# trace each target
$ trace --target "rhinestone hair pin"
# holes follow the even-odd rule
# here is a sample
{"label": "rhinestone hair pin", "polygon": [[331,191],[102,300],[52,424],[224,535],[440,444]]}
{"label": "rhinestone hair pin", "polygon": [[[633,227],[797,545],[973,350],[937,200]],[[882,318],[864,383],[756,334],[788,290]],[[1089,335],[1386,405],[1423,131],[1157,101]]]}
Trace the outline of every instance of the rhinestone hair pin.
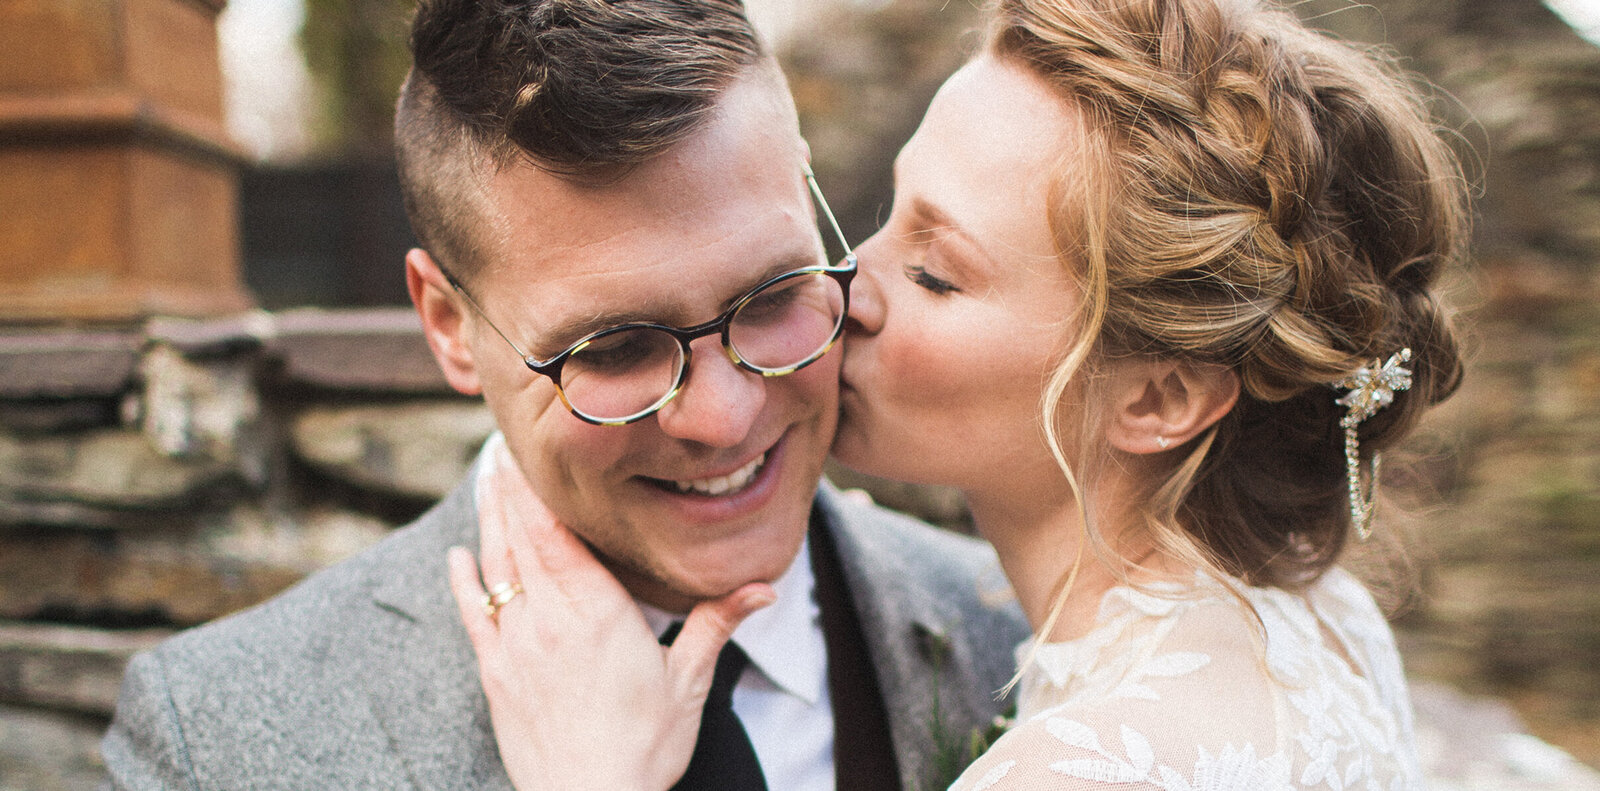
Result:
{"label": "rhinestone hair pin", "polygon": [[1381,454],[1373,453],[1367,488],[1361,486],[1358,428],[1362,422],[1393,402],[1396,392],[1410,389],[1412,382],[1412,371],[1402,365],[1413,357],[1411,348],[1403,348],[1383,362],[1376,358],[1333,386],[1349,391],[1335,402],[1348,408],[1348,413],[1339,421],[1344,430],[1350,516],[1359,538],[1364,541],[1370,537],[1381,463]]}

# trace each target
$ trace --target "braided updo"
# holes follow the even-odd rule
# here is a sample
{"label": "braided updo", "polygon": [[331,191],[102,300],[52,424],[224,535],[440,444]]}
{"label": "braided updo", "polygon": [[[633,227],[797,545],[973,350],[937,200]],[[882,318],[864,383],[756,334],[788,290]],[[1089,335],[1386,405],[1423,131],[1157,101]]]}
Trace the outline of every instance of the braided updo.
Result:
{"label": "braided updo", "polygon": [[1241,0],[999,0],[989,38],[990,51],[1043,77],[1084,119],[1073,175],[1055,188],[1052,223],[1065,259],[1086,294],[1076,344],[1045,395],[1055,447],[1064,393],[1100,362],[1134,355],[1224,365],[1238,374],[1243,388],[1237,407],[1152,486],[1144,516],[1158,543],[1252,584],[1296,588],[1318,577],[1339,555],[1350,529],[1338,395],[1330,386],[1372,359],[1412,348],[1413,385],[1359,430],[1363,458],[1394,444],[1458,384],[1462,365],[1446,312],[1433,290],[1441,271],[1464,257],[1467,234],[1464,184],[1457,161],[1436,131],[1419,95],[1387,60],[1305,29],[1289,12]]}

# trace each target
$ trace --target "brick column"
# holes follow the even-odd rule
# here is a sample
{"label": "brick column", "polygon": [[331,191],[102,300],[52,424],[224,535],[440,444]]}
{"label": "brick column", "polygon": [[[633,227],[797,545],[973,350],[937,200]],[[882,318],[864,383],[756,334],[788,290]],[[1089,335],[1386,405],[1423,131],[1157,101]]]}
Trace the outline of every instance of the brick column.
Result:
{"label": "brick column", "polygon": [[0,321],[122,321],[152,315],[209,315],[242,310],[251,304],[240,279],[236,212],[238,152],[224,133],[215,20],[224,0],[0,0]]}

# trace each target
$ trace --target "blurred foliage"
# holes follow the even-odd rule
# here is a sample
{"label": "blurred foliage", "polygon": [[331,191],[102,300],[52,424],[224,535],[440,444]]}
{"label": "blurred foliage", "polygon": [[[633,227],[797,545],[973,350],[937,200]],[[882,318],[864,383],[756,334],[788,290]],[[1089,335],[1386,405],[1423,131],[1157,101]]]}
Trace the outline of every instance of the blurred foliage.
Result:
{"label": "blurred foliage", "polygon": [[348,156],[359,158],[388,155],[392,147],[392,128],[395,100],[410,63],[406,40],[415,0],[306,0],[306,20],[299,39],[317,91],[319,111],[312,130],[318,151],[331,157]]}
{"label": "blurred foliage", "polygon": [[857,243],[875,231],[886,217],[892,197],[892,161],[899,148],[915,131],[929,102],[946,77],[960,66],[979,45],[980,4],[971,0],[934,3],[927,0],[892,0],[873,4],[875,10],[863,11],[860,3],[836,3],[834,12],[820,14],[812,27],[779,47],[779,55],[793,90],[803,132],[811,146],[818,177],[840,219],[847,238]]}

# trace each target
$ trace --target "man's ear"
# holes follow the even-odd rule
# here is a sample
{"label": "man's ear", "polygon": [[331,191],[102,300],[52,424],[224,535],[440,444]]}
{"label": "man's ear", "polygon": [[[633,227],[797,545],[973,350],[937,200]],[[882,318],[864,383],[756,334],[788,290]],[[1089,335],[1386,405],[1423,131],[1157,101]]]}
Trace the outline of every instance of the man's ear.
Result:
{"label": "man's ear", "polygon": [[479,395],[482,391],[471,346],[466,343],[467,318],[463,312],[464,308],[442,271],[427,252],[419,248],[413,248],[406,254],[406,275],[408,291],[420,317],[426,339],[450,386],[465,395]]}
{"label": "man's ear", "polygon": [[1157,453],[1184,444],[1212,426],[1234,407],[1240,392],[1240,382],[1235,372],[1226,367],[1153,360],[1122,362],[1111,378],[1112,382],[1107,438],[1112,447],[1125,452],[1139,454]]}

